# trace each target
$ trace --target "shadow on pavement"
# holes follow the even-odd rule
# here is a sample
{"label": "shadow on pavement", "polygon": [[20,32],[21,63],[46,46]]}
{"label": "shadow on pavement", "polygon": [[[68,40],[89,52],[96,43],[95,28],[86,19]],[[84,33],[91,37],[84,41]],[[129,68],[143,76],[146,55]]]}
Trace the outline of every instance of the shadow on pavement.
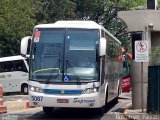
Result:
{"label": "shadow on pavement", "polygon": [[72,120],[78,120],[76,119],[81,120],[81,119],[85,120],[83,119],[87,120],[89,119],[96,120],[100,120],[103,115],[108,112],[111,108],[115,106],[116,105],[111,102],[112,103],[108,104],[108,106],[104,113],[102,114],[100,113],[98,109],[90,109],[78,108],[80,109],[74,108],[56,108],[52,115],[48,116],[47,116],[42,112],[44,111],[40,112],[39,112],[29,117],[26,118],[29,120],[51,120],[49,119],[58,120],[67,120],[65,119]]}

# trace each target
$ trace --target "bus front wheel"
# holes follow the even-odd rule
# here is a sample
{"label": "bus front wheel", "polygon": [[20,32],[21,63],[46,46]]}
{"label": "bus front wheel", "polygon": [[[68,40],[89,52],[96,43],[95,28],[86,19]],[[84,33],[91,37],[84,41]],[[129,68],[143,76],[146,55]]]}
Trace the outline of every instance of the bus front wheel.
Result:
{"label": "bus front wheel", "polygon": [[43,107],[43,111],[45,114],[46,115],[52,115],[54,110],[54,107]]}
{"label": "bus front wheel", "polygon": [[28,93],[28,84],[23,84],[21,87],[21,92],[25,95],[29,94]]}

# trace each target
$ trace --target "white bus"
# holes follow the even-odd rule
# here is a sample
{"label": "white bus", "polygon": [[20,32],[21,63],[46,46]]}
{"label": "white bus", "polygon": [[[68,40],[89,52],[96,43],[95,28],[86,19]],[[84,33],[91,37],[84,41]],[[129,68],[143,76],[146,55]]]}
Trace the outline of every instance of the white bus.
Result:
{"label": "white bus", "polygon": [[[121,42],[117,39],[102,26],[92,21],[59,21],[53,24],[42,24],[35,26],[33,36],[31,40],[31,45],[29,79],[28,83],[29,85],[29,97],[30,105],[37,106],[42,106],[45,114],[51,114],[55,107],[61,107],[84,108],[99,108],[98,110],[103,110],[106,106],[109,101],[114,100],[117,102],[120,89],[120,82],[122,70],[122,63],[117,61],[117,57],[120,53]],[[21,54],[25,55],[26,54],[28,39],[22,39],[21,44]],[[80,64],[84,62],[86,57],[95,65],[85,67],[80,65]]]}
{"label": "white bus", "polygon": [[28,73],[29,69],[28,64],[28,59],[24,57],[23,57],[20,55],[16,56],[14,56],[4,57],[0,58],[0,84],[4,85],[3,86],[3,91],[4,93],[15,92],[23,92],[25,94],[29,93],[28,92],[28,86],[27,82],[28,78]]}

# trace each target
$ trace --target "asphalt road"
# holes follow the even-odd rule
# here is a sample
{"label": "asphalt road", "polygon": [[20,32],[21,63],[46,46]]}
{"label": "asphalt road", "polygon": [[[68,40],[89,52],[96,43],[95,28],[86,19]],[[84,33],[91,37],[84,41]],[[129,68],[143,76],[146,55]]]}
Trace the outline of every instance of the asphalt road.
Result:
{"label": "asphalt road", "polygon": [[108,108],[104,114],[99,114],[97,110],[91,109],[80,109],[62,108],[57,108],[53,113],[53,115],[49,116],[45,116],[41,107],[31,108],[25,110],[17,111],[5,114],[0,115],[1,119],[8,120],[28,120],[64,120],[82,120],[80,119],[87,120],[126,120],[126,119],[123,114],[124,110],[130,105],[131,105],[131,93],[125,93],[121,95],[120,96],[118,104],[109,103],[111,104],[108,107]]}

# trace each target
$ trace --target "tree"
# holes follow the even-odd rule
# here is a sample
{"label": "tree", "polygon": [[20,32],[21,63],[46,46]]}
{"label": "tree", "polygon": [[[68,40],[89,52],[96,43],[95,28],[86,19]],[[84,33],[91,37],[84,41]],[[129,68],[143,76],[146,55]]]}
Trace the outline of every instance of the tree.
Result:
{"label": "tree", "polygon": [[0,41],[0,56],[7,56],[12,55],[19,54],[20,48],[20,41],[22,37],[29,35],[31,35],[32,29],[35,23],[35,18],[34,20],[35,13],[33,8],[31,7],[32,5],[30,1],[18,0],[13,1],[11,0],[1,0],[0,3]]}
{"label": "tree", "polygon": [[96,22],[101,24],[108,30],[116,37],[122,42],[122,46],[126,47],[127,49],[130,43],[129,38],[130,40],[130,38],[127,32],[127,27],[125,23],[121,20],[118,18],[117,13],[118,11],[123,10],[128,10],[137,9],[137,7],[145,5],[146,0],[134,0],[136,1],[128,0],[92,0],[92,3],[91,0],[76,0],[76,5],[77,5],[76,9],[77,15],[80,17],[78,18],[89,20],[93,20]]}
{"label": "tree", "polygon": [[158,0],[158,9],[160,9],[160,0]]}
{"label": "tree", "polygon": [[14,0],[16,1],[10,0],[1,0],[0,3],[0,8],[1,6],[0,13],[0,55],[3,56],[7,56],[12,55],[19,54],[20,41],[22,37],[29,35],[31,35],[32,31],[33,28],[35,24],[44,23],[53,23],[59,20],[92,20],[102,25],[121,41],[123,46],[126,48],[129,46],[129,37],[127,31],[127,27],[124,22],[120,20],[117,16],[117,11],[122,10],[137,9],[138,6],[141,6],[145,5],[146,0],[134,0],[136,1],[130,0]]}
{"label": "tree", "polygon": [[101,24],[115,36],[122,42],[122,46],[126,48],[131,45],[129,40],[130,38],[127,32],[127,27],[125,23],[117,17],[117,12],[121,10],[131,10],[136,9],[140,6],[142,6],[146,5],[146,0],[134,0],[136,1],[128,0],[60,0],[42,0],[38,1],[36,0],[32,0],[33,3],[37,10],[38,10],[36,16],[37,23],[52,23],[59,20],[70,20],[68,19],[75,20],[92,20],[100,24]]}
{"label": "tree", "polygon": [[158,47],[153,47],[151,50],[150,56],[150,60],[152,65],[160,65],[160,46],[156,46]]}
{"label": "tree", "polygon": [[75,7],[76,7],[74,2],[73,1],[75,0],[41,0],[39,1],[35,0],[31,0],[34,6],[37,10],[36,13],[36,17],[37,23],[51,23],[55,22],[59,20],[67,20],[76,18],[76,15],[74,11],[75,11]]}

